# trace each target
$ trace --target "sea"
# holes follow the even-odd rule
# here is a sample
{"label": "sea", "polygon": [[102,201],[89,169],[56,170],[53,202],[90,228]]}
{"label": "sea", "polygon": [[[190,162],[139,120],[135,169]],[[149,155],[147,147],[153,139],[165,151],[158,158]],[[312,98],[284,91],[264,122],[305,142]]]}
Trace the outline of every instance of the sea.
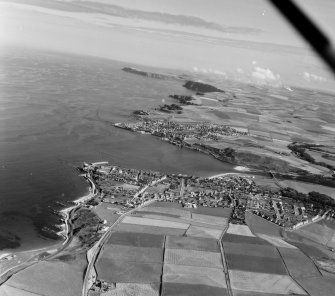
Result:
{"label": "sea", "polygon": [[88,184],[80,177],[76,168],[84,162],[106,161],[123,167],[155,170],[171,173],[182,173],[201,176],[207,176],[233,171],[233,166],[220,162],[209,156],[193,151],[176,147],[149,135],[141,135],[113,127],[113,123],[133,120],[131,114],[136,109],[146,109],[173,101],[167,97],[171,94],[191,94],[182,85],[182,81],[174,81],[151,79],[125,72],[121,69],[129,64],[98,58],[49,52],[32,49],[9,48],[0,50],[0,251],[21,251],[47,247],[62,241],[62,237],[56,234],[61,230],[61,223],[58,211],[67,206],[67,201],[72,201],[88,193]]}

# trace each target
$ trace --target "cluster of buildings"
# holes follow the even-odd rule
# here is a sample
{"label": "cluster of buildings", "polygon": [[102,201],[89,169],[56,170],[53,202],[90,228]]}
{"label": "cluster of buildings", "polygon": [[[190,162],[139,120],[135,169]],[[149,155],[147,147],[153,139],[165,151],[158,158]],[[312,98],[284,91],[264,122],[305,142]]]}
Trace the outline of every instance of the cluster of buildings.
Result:
{"label": "cluster of buildings", "polygon": [[290,229],[294,229],[312,221],[318,220],[334,213],[332,209],[321,209],[310,203],[303,203],[287,197],[282,196],[279,192],[268,190],[256,185],[252,177],[242,176],[233,174],[215,178],[205,178],[183,175],[165,175],[161,173],[147,170],[127,169],[106,164],[90,165],[90,173],[102,201],[119,205],[124,210],[137,207],[145,202],[153,199],[157,200],[181,203],[183,207],[195,208],[200,206],[209,207],[232,207],[231,223],[245,224],[245,212],[249,211],[280,226]]}
{"label": "cluster of buildings", "polygon": [[223,136],[236,136],[245,135],[245,133],[236,130],[228,126],[215,124],[207,122],[197,122],[187,123],[177,122],[173,122],[168,119],[165,120],[151,119],[147,117],[140,117],[136,123],[116,123],[114,126],[130,130],[135,132],[146,133],[163,138],[163,139],[168,140],[174,144],[183,144],[183,140],[195,138],[196,139],[206,139],[217,140]]}
{"label": "cluster of buildings", "polygon": [[294,229],[301,226],[315,221],[332,213],[332,210],[326,209],[322,209],[313,205],[312,203],[308,203],[298,202],[290,198],[282,196],[278,193],[269,191],[255,195],[251,195],[249,199],[247,208],[251,210],[254,214],[278,225],[290,229]]}

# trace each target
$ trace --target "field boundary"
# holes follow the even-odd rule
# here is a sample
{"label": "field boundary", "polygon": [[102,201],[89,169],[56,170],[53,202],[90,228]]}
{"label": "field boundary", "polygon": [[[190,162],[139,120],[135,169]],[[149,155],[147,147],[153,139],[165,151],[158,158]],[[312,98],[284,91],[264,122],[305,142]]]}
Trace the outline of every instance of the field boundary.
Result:
{"label": "field boundary", "polygon": [[298,286],[302,288],[303,292],[304,290],[306,294],[307,295],[311,296],[303,286],[293,278],[286,264],[284,259],[279,250],[278,247],[275,247],[277,251],[278,252],[281,259],[287,272],[287,274]]}
{"label": "field boundary", "polygon": [[160,284],[159,295],[162,295],[163,291],[163,280],[164,272],[165,256],[165,249],[166,239],[166,235],[164,236],[163,249],[163,259],[162,268],[160,280]]}
{"label": "field boundary", "polygon": [[228,264],[227,264],[225,255],[224,250],[222,243],[222,239],[227,230],[229,226],[229,224],[228,222],[226,226],[223,230],[221,235],[219,239],[219,245],[221,253],[222,262],[223,264],[223,268],[225,275],[227,290],[227,292],[228,296],[233,296],[232,288],[231,287],[229,273],[228,268]]}

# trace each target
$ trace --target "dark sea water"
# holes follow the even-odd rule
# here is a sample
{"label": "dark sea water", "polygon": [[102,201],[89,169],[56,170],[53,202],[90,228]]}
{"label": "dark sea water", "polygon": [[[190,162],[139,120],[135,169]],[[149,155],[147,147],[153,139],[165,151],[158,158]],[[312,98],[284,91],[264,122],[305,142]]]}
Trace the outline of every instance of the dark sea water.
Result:
{"label": "dark sea water", "polygon": [[223,172],[233,171],[233,167],[202,154],[184,149],[179,149],[152,136],[136,134],[113,127],[111,123],[130,120],[130,113],[136,109],[145,109],[161,103],[163,98],[169,103],[168,94],[188,94],[181,82],[166,81],[149,79],[120,71],[125,64],[107,60],[34,51],[11,49],[0,52],[0,246],[0,250],[11,248],[24,250],[42,247],[56,243],[57,239],[48,236],[47,228],[52,228],[59,223],[59,218],[49,210],[61,208],[54,202],[73,200],[88,193],[88,185],[79,177],[75,167],[85,161],[90,162],[106,160],[121,166],[207,176]]}

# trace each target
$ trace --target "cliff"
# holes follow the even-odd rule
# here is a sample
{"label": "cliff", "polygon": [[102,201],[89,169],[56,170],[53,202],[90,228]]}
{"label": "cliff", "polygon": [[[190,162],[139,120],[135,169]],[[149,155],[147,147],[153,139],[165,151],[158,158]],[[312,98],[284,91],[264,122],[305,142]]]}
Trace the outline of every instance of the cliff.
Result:
{"label": "cliff", "polygon": [[183,86],[188,89],[198,92],[204,93],[209,92],[224,92],[224,91],[215,87],[211,85],[199,82],[189,81],[187,81]]}

